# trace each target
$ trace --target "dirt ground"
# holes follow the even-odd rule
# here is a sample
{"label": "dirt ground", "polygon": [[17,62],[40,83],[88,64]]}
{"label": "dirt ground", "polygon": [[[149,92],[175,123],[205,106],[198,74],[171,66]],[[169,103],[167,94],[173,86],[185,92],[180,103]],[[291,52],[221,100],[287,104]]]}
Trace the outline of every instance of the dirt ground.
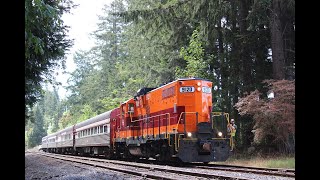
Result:
{"label": "dirt ground", "polygon": [[131,179],[139,179],[132,177],[116,172],[114,172],[100,168],[97,168],[89,166],[76,163],[68,162],[63,161],[43,156],[34,153],[26,152],[25,155],[25,180],[33,180],[38,179],[45,180],[49,179],[70,180],[90,180],[94,179],[105,180],[110,180]]}

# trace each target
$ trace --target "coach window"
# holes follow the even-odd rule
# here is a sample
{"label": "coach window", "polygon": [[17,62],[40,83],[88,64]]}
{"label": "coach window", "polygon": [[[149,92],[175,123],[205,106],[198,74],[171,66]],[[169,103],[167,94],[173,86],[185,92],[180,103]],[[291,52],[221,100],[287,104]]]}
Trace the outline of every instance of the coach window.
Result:
{"label": "coach window", "polygon": [[107,133],[107,126],[103,126],[103,132],[106,133]]}

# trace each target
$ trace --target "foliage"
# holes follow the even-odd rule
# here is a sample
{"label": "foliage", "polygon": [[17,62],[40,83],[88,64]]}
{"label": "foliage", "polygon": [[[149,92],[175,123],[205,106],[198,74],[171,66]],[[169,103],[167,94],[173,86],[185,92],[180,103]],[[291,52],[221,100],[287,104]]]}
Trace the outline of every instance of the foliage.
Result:
{"label": "foliage", "polygon": [[102,103],[104,108],[110,110],[116,108],[120,106],[120,102],[121,103],[127,100],[127,98],[113,97],[115,98],[107,97],[103,99],[102,98],[101,103]]}
{"label": "foliage", "polygon": [[39,99],[42,95],[43,91],[40,84],[45,81],[53,82],[54,77],[52,75],[53,69],[60,66],[63,67],[65,62],[64,57],[65,53],[72,44],[72,42],[66,35],[68,27],[64,25],[61,19],[63,13],[68,13],[73,6],[73,2],[70,0],[58,0],[54,1],[46,0],[33,0],[35,1],[25,0],[25,84],[26,82],[25,91],[26,116],[25,123],[28,121],[28,107],[31,108]]}
{"label": "foliage", "polygon": [[180,54],[187,63],[187,65],[184,70],[180,70],[177,66],[176,77],[202,77],[205,75],[206,71],[207,64],[203,61],[204,51],[202,47],[201,37],[200,36],[198,30],[194,30],[191,38],[190,41],[189,47],[186,48],[182,47],[180,51]]}
{"label": "foliage", "polygon": [[292,145],[290,141],[290,137],[293,136],[294,138],[295,130],[295,86],[294,81],[284,80],[267,80],[263,81],[267,84],[266,88],[270,90],[268,91],[274,93],[274,98],[267,99],[265,94],[256,90],[252,92],[248,95],[244,97],[239,99],[238,103],[235,106],[241,115],[252,115],[255,122],[254,127],[254,142],[257,144],[267,144],[271,143],[273,146],[277,146],[279,148],[286,148],[283,150],[291,152],[294,150],[294,144]]}
{"label": "foliage", "polygon": [[42,137],[46,136],[47,133],[45,131],[43,127],[44,127],[43,108],[43,106],[39,104],[38,104],[33,108],[34,118],[35,116],[35,121],[34,123],[28,124],[28,129],[25,134],[25,138],[26,146],[29,148],[31,148],[41,144],[42,138]]}
{"label": "foliage", "polygon": [[66,113],[65,111],[59,121],[59,129],[63,129],[72,125],[73,125],[72,121],[72,117],[70,113],[71,112],[66,111]]}
{"label": "foliage", "polygon": [[80,122],[84,121],[85,120],[89,119],[97,115],[97,113],[93,110],[92,109],[89,105],[85,104],[82,110],[81,109],[81,114],[78,119],[77,123]]}

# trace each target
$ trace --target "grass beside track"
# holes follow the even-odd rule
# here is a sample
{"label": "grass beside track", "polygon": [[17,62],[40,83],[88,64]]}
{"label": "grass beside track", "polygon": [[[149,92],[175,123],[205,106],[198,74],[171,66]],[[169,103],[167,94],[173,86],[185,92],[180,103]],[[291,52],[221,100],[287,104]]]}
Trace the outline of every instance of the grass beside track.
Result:
{"label": "grass beside track", "polygon": [[288,156],[280,155],[282,156],[268,156],[264,157],[258,156],[249,156],[251,157],[245,156],[232,156],[225,162],[218,162],[215,164],[226,164],[230,165],[249,166],[255,167],[274,168],[280,168],[291,169],[295,169],[295,159],[294,155]]}

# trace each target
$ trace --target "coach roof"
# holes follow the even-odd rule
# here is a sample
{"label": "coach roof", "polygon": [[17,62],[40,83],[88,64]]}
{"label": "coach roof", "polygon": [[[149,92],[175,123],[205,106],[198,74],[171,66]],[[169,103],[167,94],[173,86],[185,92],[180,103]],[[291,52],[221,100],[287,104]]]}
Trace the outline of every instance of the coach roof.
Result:
{"label": "coach roof", "polygon": [[100,114],[96,116],[86,120],[75,125],[75,128],[79,128],[93,123],[104,120],[110,118],[110,115],[112,110],[108,111],[104,113]]}

